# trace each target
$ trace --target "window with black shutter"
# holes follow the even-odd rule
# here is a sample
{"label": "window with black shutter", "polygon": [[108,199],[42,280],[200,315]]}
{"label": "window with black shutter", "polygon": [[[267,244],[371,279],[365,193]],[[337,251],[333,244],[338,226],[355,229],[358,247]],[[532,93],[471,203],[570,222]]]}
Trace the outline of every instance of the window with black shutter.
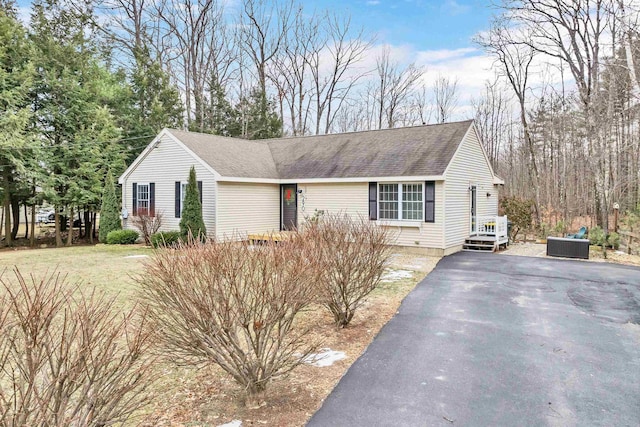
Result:
{"label": "window with black shutter", "polygon": [[181,216],[182,194],[182,185],[180,181],[176,181],[174,187],[175,198],[174,203],[174,212],[175,218],[180,218]]}
{"label": "window with black shutter", "polygon": [[370,220],[377,220],[377,182],[369,182],[369,216]]}
{"label": "window with black shutter", "polygon": [[435,222],[435,181],[425,181],[425,204],[424,208],[425,214],[425,222],[431,222],[431,223]]}

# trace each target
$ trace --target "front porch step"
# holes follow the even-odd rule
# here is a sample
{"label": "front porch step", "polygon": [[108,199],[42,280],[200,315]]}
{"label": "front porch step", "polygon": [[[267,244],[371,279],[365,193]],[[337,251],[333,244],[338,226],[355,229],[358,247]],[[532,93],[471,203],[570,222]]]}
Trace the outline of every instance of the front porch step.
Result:
{"label": "front porch step", "polygon": [[468,238],[463,245],[463,250],[466,251],[487,252],[491,252],[495,251],[495,241],[491,241],[485,238],[484,239],[472,238]]}

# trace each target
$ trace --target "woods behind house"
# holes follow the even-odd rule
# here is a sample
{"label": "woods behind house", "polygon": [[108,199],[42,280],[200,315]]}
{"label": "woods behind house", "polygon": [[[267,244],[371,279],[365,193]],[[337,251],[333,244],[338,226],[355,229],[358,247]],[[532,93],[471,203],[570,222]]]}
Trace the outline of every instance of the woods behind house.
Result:
{"label": "woods behind house", "polygon": [[[392,46],[382,44],[339,11],[311,9],[293,1],[244,0],[236,4],[213,0],[107,0],[101,3],[72,0],[33,1],[28,18],[18,19],[18,8],[12,1],[2,0],[0,14],[0,180],[4,243],[10,245],[17,236],[20,207],[50,205],[55,209],[55,244],[63,246],[67,219],[80,215],[84,226],[81,236],[92,240],[107,172],[116,178],[162,128],[169,127],[249,139],[329,133],[437,123],[474,117],[493,168],[506,180],[504,195],[531,200],[535,226],[561,222],[565,229],[575,219],[608,229],[613,203],[619,203],[621,212],[636,210],[640,201],[639,68],[640,64],[639,15],[637,1],[504,0],[498,6],[490,29],[476,36],[476,47],[494,58],[495,75],[471,101],[454,76],[440,76],[430,83],[421,64],[398,61]],[[74,233],[66,233],[66,244],[73,243]]]}

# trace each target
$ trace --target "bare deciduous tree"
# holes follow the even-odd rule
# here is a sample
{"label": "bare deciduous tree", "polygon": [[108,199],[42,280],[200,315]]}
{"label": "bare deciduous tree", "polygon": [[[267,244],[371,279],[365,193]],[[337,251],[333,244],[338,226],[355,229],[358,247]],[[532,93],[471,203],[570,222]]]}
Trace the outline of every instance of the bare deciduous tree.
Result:
{"label": "bare deciduous tree", "polygon": [[433,89],[436,113],[436,118],[438,123],[444,123],[450,120],[453,113],[457,105],[459,95],[457,91],[458,87],[457,79],[453,79],[452,78],[439,75],[435,81]]}
{"label": "bare deciduous tree", "polygon": [[409,98],[417,82],[423,74],[423,69],[411,64],[406,67],[402,67],[398,62],[391,59],[389,46],[386,46],[376,60],[377,88],[375,96],[377,107],[377,123],[378,129],[382,129],[383,125],[389,128],[393,128],[397,120],[396,114],[403,108],[408,107],[404,104]]}
{"label": "bare deciduous tree", "polygon": [[284,118],[284,109],[286,104],[291,125],[292,135],[305,135],[309,130],[309,121],[312,113],[311,109],[315,95],[311,79],[309,60],[323,48],[325,41],[322,37],[320,27],[324,18],[316,14],[309,15],[300,7],[295,15],[282,47],[275,57],[269,71],[269,77],[276,87],[280,104],[280,115]]}
{"label": "bare deciduous tree", "polygon": [[227,45],[227,30],[223,18],[223,9],[216,0],[163,0],[155,5],[155,12],[165,28],[162,40],[162,51],[166,52],[165,61],[170,68],[170,73],[179,84],[184,93],[188,126],[203,130],[205,109],[207,104],[206,96],[213,77],[214,83],[222,83],[231,61]]}
{"label": "bare deciduous tree", "polygon": [[481,136],[481,140],[494,169],[496,171],[502,154],[502,150],[507,144],[506,139],[512,115],[509,100],[497,75],[494,80],[485,82],[485,90],[481,97],[472,100],[475,123]]}
{"label": "bare deciduous tree", "polygon": [[316,117],[316,134],[329,133],[331,130],[337,115],[342,109],[359,80],[365,76],[367,70],[357,70],[358,63],[364,59],[364,55],[371,47],[371,41],[366,39],[362,30],[352,35],[351,18],[328,14],[323,30],[326,34],[325,45],[324,49],[313,53],[308,59],[315,89]]}
{"label": "bare deciduous tree", "polygon": [[162,212],[156,212],[155,216],[151,216],[144,213],[136,216],[132,216],[131,219],[132,225],[137,228],[140,232],[147,246],[151,245],[151,236],[159,231],[160,227],[162,226],[163,216]]}
{"label": "bare deciduous tree", "polygon": [[516,20],[515,22],[526,26],[529,32],[518,41],[519,46],[528,46],[531,50],[562,61],[569,69],[575,81],[584,116],[589,161],[593,170],[596,183],[596,210],[606,234],[608,227],[608,212],[610,201],[610,176],[609,159],[603,148],[602,117],[595,104],[595,100],[600,94],[601,51],[603,38],[610,29],[611,17],[607,12],[609,0],[554,0],[550,1],[538,0],[509,0],[504,7]]}
{"label": "bare deciduous tree", "polygon": [[[540,181],[539,169],[537,163],[534,142],[528,124],[527,101],[526,97],[529,86],[530,71],[536,54],[535,50],[514,40],[512,32],[505,21],[497,21],[489,32],[477,38],[476,41],[495,57],[500,66],[499,73],[507,79],[518,101],[521,124],[530,164],[528,170],[532,185],[535,190],[535,205],[536,223],[540,224],[540,215],[539,211],[540,197],[539,189]],[[529,35],[524,35],[521,39],[527,39]]]}

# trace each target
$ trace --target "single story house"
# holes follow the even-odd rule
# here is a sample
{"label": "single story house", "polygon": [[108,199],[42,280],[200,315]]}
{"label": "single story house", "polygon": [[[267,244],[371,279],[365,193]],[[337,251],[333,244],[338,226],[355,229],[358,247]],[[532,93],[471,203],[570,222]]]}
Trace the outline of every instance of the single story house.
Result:
{"label": "single story house", "polygon": [[384,227],[393,228],[397,245],[425,248],[432,254],[445,255],[462,249],[468,237],[480,234],[496,237],[498,228],[506,233],[506,218],[498,216],[498,190],[503,181],[495,175],[481,143],[473,121],[325,135],[257,140],[245,140],[170,129],[163,129],[121,176],[124,228],[133,227],[130,217],[138,212],[163,213],[162,230],[178,230],[184,192],[191,166],[195,167],[201,193],[204,220],[209,236],[217,239],[286,230],[299,226],[317,211],[340,212],[369,219]]}

